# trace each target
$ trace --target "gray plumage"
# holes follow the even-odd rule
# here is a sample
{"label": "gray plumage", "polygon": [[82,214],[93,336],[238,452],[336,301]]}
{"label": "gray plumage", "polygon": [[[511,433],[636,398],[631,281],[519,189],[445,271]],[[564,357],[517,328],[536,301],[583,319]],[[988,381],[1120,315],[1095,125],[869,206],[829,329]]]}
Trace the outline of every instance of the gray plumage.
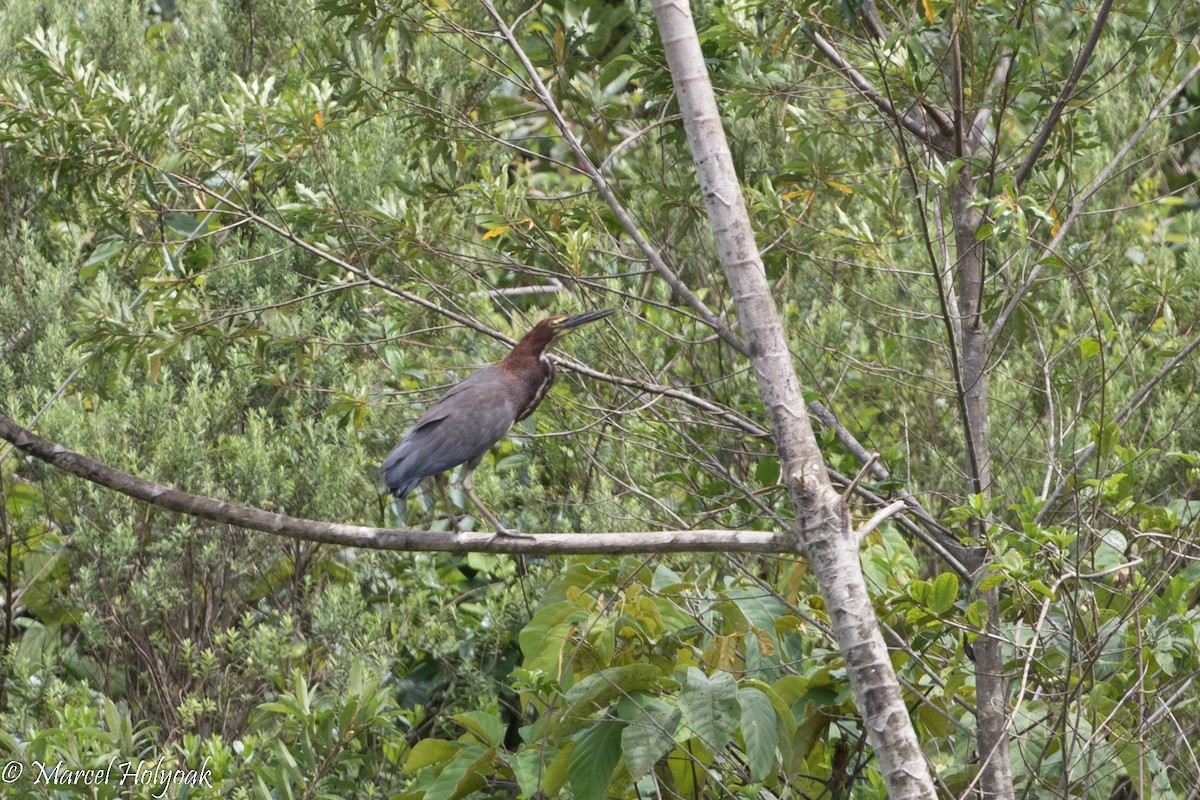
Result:
{"label": "gray plumage", "polygon": [[497,364],[479,370],[451,388],[429,408],[412,429],[392,451],[380,467],[392,495],[403,500],[424,478],[443,473],[465,463],[470,471],[479,464],[488,450],[508,432],[516,416],[505,375]]}

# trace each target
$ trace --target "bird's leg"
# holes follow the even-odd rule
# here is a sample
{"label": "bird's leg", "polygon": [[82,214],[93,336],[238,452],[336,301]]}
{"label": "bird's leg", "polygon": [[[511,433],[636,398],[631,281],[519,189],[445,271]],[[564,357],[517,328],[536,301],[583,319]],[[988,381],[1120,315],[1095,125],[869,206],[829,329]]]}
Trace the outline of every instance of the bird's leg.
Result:
{"label": "bird's leg", "polygon": [[477,496],[474,492],[472,478],[473,470],[468,469],[464,471],[462,484],[464,491],[481,514],[495,529],[496,535],[503,536],[532,539],[532,536],[518,533],[505,527],[498,518]]}
{"label": "bird's leg", "polygon": [[434,481],[445,508],[447,519],[452,531],[457,531],[460,522],[462,518],[458,515],[447,487],[447,482],[444,475],[436,475]]}
{"label": "bird's leg", "polygon": [[407,499],[388,494],[392,509],[396,516],[397,520],[402,528],[406,528],[408,524],[407,521]]}

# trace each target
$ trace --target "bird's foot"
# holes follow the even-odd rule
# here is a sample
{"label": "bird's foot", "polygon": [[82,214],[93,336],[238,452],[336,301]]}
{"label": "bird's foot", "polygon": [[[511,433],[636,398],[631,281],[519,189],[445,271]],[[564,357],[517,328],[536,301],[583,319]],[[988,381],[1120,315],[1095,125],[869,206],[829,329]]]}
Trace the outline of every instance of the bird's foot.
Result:
{"label": "bird's foot", "polygon": [[501,537],[516,538],[532,540],[536,538],[533,535],[525,534],[507,528],[503,526],[496,526],[496,530],[491,538]]}

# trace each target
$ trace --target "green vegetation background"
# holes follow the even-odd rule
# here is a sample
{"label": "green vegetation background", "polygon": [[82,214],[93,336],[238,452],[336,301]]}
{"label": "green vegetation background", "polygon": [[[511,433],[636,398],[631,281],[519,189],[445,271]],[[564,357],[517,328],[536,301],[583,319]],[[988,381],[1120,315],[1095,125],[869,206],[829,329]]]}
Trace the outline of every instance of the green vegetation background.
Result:
{"label": "green vegetation background", "polygon": [[[485,460],[476,485],[518,530],[591,532],[689,527],[783,529],[790,514],[768,443],[747,433],[762,419],[751,376],[653,277],[504,62],[480,9],[440,3],[317,2],[15,3],[0,17],[0,409],[49,438],[155,482],[298,516],[372,525],[400,524],[377,486],[376,465],[436,391],[504,352],[505,343],[453,323],[449,313],[512,337],[549,312],[618,304],[624,316],[570,340],[566,351],[621,382],[564,377],[543,407]],[[3,490],[5,607],[0,753],[29,767],[6,796],[56,796],[31,782],[34,763],[101,768],[114,757],[212,769],[212,784],[178,796],[266,797],[818,797],[881,797],[822,605],[800,562],[737,556],[547,559],[520,573],[509,558],[356,551],[301,543],[166,514],[7,453],[0,467]],[[1027,796],[1186,798],[1198,775],[1176,744],[1197,726],[1197,483],[1196,369],[1187,361],[1121,426],[1112,416],[1192,339],[1200,300],[1193,90],[1095,205],[1046,281],[1035,285],[999,347],[992,391],[998,498],[993,567],[981,580],[1003,585],[1018,691],[1016,775]],[[898,145],[830,75],[799,56],[784,9],[714,4],[698,7],[733,147],[804,382],[899,477],[880,494],[907,485],[952,525],[982,511],[964,491],[952,387],[932,284],[910,276],[930,266]],[[525,46],[638,221],[712,308],[727,305],[647,8],[582,0],[539,5],[524,27]],[[970,643],[981,621],[958,578],[888,525],[870,539],[863,559],[926,752],[950,791],[973,778]],[[1064,202],[1122,146],[1123,123],[1147,112],[1146,77],[1187,67],[1178,11],[1130,3],[1101,44],[1095,74],[1114,64],[1130,72],[1069,116],[1036,180],[991,190],[998,304],[1021,276],[998,264],[1053,228]],[[1047,12],[1035,63],[1023,64],[1004,136],[1017,143],[1037,121],[1087,27],[1069,10]],[[1034,523],[1045,488],[1088,442],[1099,450],[1068,514]],[[410,503],[411,524],[448,525],[436,496]],[[56,790],[95,797],[154,796],[153,786]],[[852,477],[861,466],[824,433],[831,466]],[[644,389],[667,385],[708,400],[728,416]],[[979,27],[980,44],[1033,33]],[[913,86],[932,69],[911,47]],[[917,169],[922,186],[943,187],[952,177]]]}

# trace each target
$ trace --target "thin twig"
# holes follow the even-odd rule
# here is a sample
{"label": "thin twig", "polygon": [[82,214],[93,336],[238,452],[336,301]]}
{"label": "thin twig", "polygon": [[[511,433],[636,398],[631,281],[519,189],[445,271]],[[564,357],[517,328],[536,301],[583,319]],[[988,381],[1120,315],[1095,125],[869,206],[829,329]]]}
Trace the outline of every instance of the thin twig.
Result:
{"label": "thin twig", "polygon": [[854,533],[857,540],[857,544],[860,545],[870,533],[882,523],[902,510],[906,507],[906,503],[902,500],[897,500],[876,512],[876,513]]}

